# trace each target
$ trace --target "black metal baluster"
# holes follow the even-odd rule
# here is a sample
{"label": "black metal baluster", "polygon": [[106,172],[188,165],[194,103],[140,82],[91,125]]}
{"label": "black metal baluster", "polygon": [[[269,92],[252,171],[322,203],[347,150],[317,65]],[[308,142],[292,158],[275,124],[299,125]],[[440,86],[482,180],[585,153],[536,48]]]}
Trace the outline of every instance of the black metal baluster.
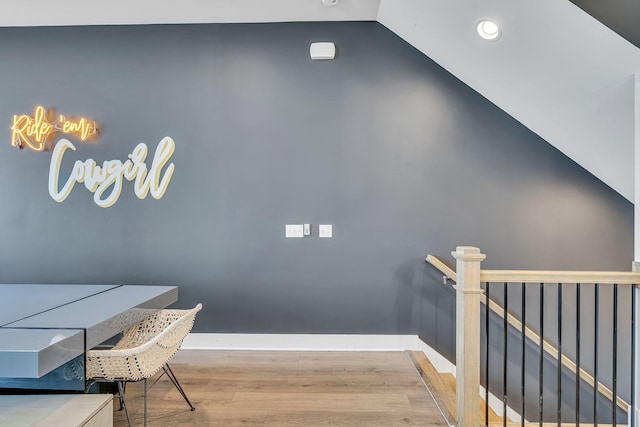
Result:
{"label": "black metal baluster", "polygon": [[489,282],[487,282],[485,286],[486,290],[485,301],[485,319],[486,341],[486,349],[485,372],[486,376],[485,395],[485,426],[488,427],[489,421],[489,365],[489,351],[490,347],[489,342],[489,329],[490,303],[490,299]]}
{"label": "black metal baluster", "polygon": [[503,426],[506,427],[507,425],[507,360],[508,356],[507,349],[508,327],[508,323],[507,319],[508,313],[508,284],[505,282],[503,286],[504,292],[504,306],[503,329],[503,354],[504,352],[503,361]]}
{"label": "black metal baluster", "polygon": [[526,321],[525,286],[524,281],[521,286],[521,334],[522,346],[521,369],[521,426],[524,427],[525,423],[525,365],[526,335],[525,331],[526,325]]}
{"label": "black metal baluster", "polygon": [[597,427],[598,423],[598,349],[599,333],[598,329],[599,321],[599,286],[596,282],[594,293],[595,299],[594,303],[595,307],[594,326],[594,426]]}
{"label": "black metal baluster", "polygon": [[540,288],[539,292],[540,296],[540,305],[539,309],[540,323],[540,330],[539,347],[540,351],[539,366],[539,426],[542,427],[543,425],[543,372],[544,350],[544,284],[540,282]]}
{"label": "black metal baluster", "polygon": [[558,318],[557,322],[558,330],[558,349],[557,372],[557,423],[558,427],[560,427],[561,421],[561,409],[562,401],[561,397],[562,391],[562,323],[562,284],[558,282],[558,289],[557,287],[558,297],[557,307],[558,309]]}
{"label": "black metal baluster", "polygon": [[613,350],[612,370],[613,368],[612,377],[612,390],[613,394],[612,405],[612,421],[613,427],[616,427],[617,423],[617,349],[618,340],[617,337],[618,333],[617,329],[618,319],[618,284],[614,284],[613,297],[613,345],[612,352]]}
{"label": "black metal baluster", "polygon": [[579,426],[580,422],[580,383],[581,379],[580,370],[580,310],[581,294],[580,296],[581,286],[579,282],[576,285],[576,426]]}

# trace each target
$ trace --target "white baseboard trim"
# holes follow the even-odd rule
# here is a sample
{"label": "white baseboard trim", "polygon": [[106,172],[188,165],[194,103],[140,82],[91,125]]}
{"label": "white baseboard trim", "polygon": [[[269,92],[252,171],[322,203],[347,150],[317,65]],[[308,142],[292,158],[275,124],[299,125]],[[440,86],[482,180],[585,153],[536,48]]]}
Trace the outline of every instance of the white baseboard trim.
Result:
{"label": "white baseboard trim", "polygon": [[334,334],[230,334],[208,333],[190,333],[183,342],[182,349],[187,350],[262,350],[285,351],[403,351],[407,350],[416,351],[423,351],[438,372],[455,374],[455,366],[415,335],[378,335]]}
{"label": "white baseboard trim", "polygon": [[[503,412],[503,402],[502,398],[499,398],[492,393],[489,393],[489,406],[498,416],[502,416]],[[521,416],[517,412],[507,405],[506,410],[507,414],[507,418],[513,423],[517,423],[521,422]],[[486,398],[486,391],[484,387],[480,386],[480,395],[484,398]],[[525,423],[529,422],[526,418]]]}

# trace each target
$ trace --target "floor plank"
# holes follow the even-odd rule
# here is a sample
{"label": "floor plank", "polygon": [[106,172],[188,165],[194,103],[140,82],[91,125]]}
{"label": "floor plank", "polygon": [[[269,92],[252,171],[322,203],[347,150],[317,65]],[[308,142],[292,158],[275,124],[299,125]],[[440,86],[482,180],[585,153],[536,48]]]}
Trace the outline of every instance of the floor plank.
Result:
{"label": "floor plank", "polygon": [[[148,426],[248,426],[271,427],[306,426],[444,426],[448,425],[409,357],[405,352],[284,352],[262,351],[199,351],[179,355],[171,367],[197,409],[192,412],[167,378],[163,377],[148,393]],[[142,383],[132,383],[127,386],[127,402],[134,426],[142,424]],[[117,399],[114,403],[114,426],[127,426],[124,411],[118,411]]]}

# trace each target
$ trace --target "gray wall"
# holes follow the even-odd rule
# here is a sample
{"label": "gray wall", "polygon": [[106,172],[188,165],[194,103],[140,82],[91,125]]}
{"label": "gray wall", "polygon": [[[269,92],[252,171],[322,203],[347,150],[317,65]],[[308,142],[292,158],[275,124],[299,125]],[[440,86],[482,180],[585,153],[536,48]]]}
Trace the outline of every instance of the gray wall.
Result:
{"label": "gray wall", "polygon": [[[448,357],[453,355],[453,293],[424,259],[428,252],[450,260],[450,251],[462,244],[478,246],[488,255],[485,268],[629,269],[633,248],[633,206],[527,129],[377,23],[318,23],[310,24],[279,24],[0,29],[0,114],[7,126],[0,150],[0,283],[140,283],[181,285],[179,306],[205,305],[194,326],[198,332],[418,334]],[[125,183],[120,200],[110,209],[96,207],[88,190],[78,186],[63,204],[50,199],[47,188],[50,155],[10,147],[8,127],[13,114],[30,113],[37,104],[99,120],[104,130],[97,145],[81,144],[69,159],[124,160],[138,142],[147,142],[152,150],[165,134],[176,139],[175,174],[163,200],[137,200],[131,183]],[[284,239],[285,223],[333,223],[334,239]],[[310,41],[335,41],[339,56],[333,61],[311,61],[307,55]]]}

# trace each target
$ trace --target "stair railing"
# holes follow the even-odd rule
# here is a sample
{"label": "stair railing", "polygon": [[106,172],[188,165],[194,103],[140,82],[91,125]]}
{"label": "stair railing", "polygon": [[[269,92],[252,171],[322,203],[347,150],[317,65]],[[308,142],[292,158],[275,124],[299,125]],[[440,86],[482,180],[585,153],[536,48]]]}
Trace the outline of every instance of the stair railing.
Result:
{"label": "stair railing", "polygon": [[[514,394],[513,386],[509,390],[509,382],[513,383],[513,375],[508,378],[508,335],[510,330],[520,334],[520,382],[518,391],[520,408],[514,408],[520,415],[520,424],[524,426],[528,417],[537,418],[540,426],[549,424],[543,421],[550,416],[544,412],[545,385],[544,376],[545,353],[556,361],[556,388],[552,391],[556,400],[554,425],[568,422],[563,406],[563,375],[568,371],[573,373],[575,382],[574,399],[575,412],[570,423],[577,426],[586,421],[596,426],[607,415],[598,410],[602,407],[601,396],[610,402],[611,415],[606,424],[617,426],[622,420],[620,412],[627,413],[624,423],[635,427],[636,327],[636,288],[640,281],[640,273],[622,272],[538,271],[499,270],[481,270],[481,262],[486,258],[477,247],[460,246],[452,254],[456,260],[456,272],[431,254],[425,260],[440,270],[446,278],[455,282],[456,298],[456,396],[457,426],[476,427],[481,423],[480,409],[481,333],[481,306],[484,302],[484,334],[486,347],[484,351],[485,425],[489,425],[488,409],[490,359],[494,360],[495,354],[490,354],[490,317],[499,316],[502,322],[502,362],[503,368],[502,401],[503,411],[502,424],[506,427],[509,396]],[[625,402],[618,394],[618,345],[620,341],[618,324],[619,291],[628,293],[631,321],[628,329],[630,346],[630,403]],[[611,387],[604,386],[599,377],[599,348],[603,343],[599,332],[601,328],[600,287],[612,287],[611,329],[610,334],[602,334],[611,343]],[[593,289],[594,313],[593,324],[592,373],[587,372],[581,364],[581,333],[581,291],[586,287]],[[525,369],[526,344],[538,345],[539,388],[537,397],[539,404],[535,415],[526,413]],[[563,316],[563,294],[568,286],[575,290],[576,316],[572,325],[575,329],[575,361],[563,351]],[[554,286],[557,293],[557,318],[554,344],[545,338],[544,319],[553,308],[545,305],[544,290]],[[526,287],[535,285],[539,293],[538,332],[532,329],[526,321]],[[509,288],[521,288],[520,320],[509,312]],[[585,385],[592,390],[592,414],[586,414],[580,409],[581,390]],[[502,307],[491,298],[491,290],[501,284]]]}

